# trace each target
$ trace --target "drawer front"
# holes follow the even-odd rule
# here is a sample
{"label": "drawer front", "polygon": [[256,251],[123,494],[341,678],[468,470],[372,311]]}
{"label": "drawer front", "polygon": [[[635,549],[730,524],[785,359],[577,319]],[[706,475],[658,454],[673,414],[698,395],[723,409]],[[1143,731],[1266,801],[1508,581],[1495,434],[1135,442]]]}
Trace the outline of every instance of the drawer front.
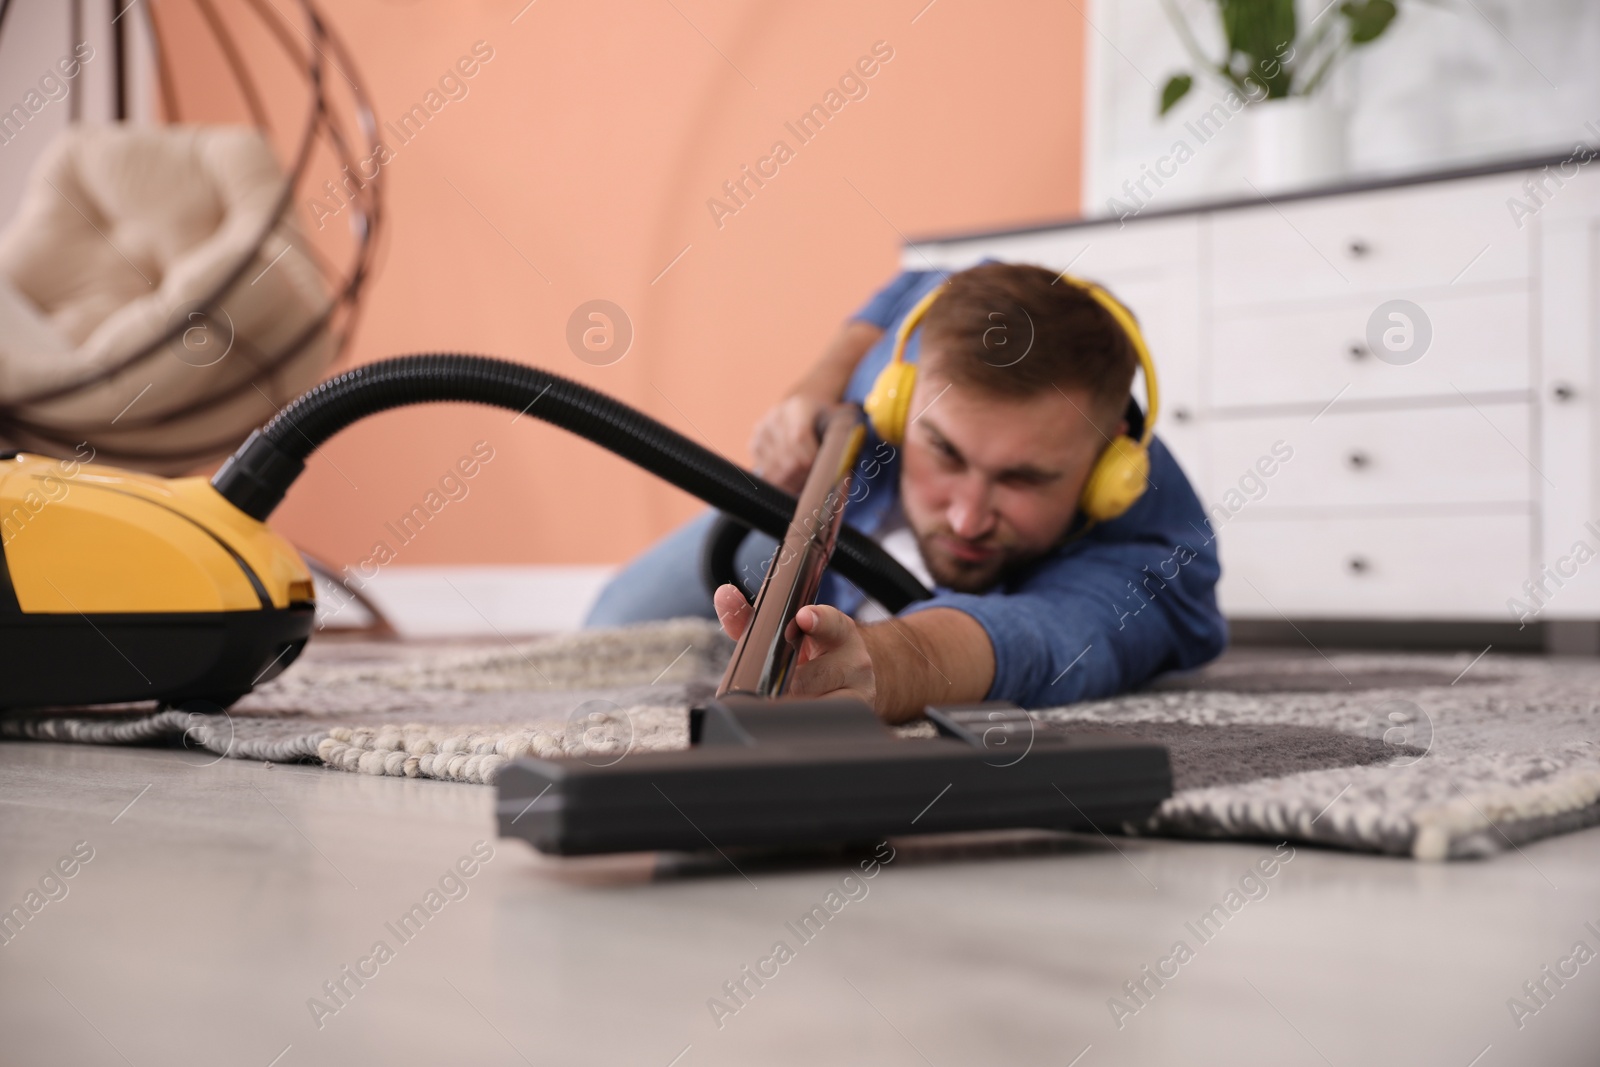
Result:
{"label": "drawer front", "polygon": [[1217,213],[1210,216],[1215,301],[1221,307],[1380,293],[1415,298],[1414,290],[1464,284],[1526,280],[1530,274],[1527,226],[1518,231],[1505,205],[1508,198],[1520,195],[1520,174],[1421,186]]}
{"label": "drawer front", "polygon": [[1531,573],[1530,520],[1526,515],[1497,514],[1440,518],[1391,518],[1334,520],[1234,521],[1219,529],[1218,544],[1223,570],[1218,598],[1226,615],[1241,618],[1449,618],[1514,621],[1506,605]]}
{"label": "drawer front", "polygon": [[1596,330],[1597,295],[1600,291],[1600,221],[1581,226],[1552,225],[1542,220],[1540,334],[1543,339],[1540,393],[1541,466],[1560,491],[1544,493],[1542,517],[1542,561],[1564,575],[1566,581],[1541,617],[1600,619],[1600,564],[1589,562],[1572,575],[1571,564],[1562,562],[1578,541],[1597,544],[1588,526],[1600,516],[1600,399],[1600,380],[1596,374],[1600,330]]}
{"label": "drawer front", "polygon": [[1211,406],[1220,408],[1294,403],[1323,405],[1338,395],[1343,400],[1432,396],[1459,399],[1458,393],[1515,392],[1531,388],[1529,297],[1525,291],[1509,290],[1472,297],[1461,296],[1418,302],[1432,331],[1429,346],[1417,361],[1399,365],[1378,358],[1368,346],[1368,321],[1375,308],[1370,301],[1297,314],[1249,312],[1217,317],[1212,328]]}
{"label": "drawer front", "polygon": [[1416,505],[1520,504],[1530,500],[1538,473],[1530,464],[1530,405],[1517,403],[1341,414],[1336,407],[1313,422],[1304,416],[1208,421],[1210,479],[1206,501],[1208,508],[1220,504],[1232,515],[1288,508],[1398,507]]}

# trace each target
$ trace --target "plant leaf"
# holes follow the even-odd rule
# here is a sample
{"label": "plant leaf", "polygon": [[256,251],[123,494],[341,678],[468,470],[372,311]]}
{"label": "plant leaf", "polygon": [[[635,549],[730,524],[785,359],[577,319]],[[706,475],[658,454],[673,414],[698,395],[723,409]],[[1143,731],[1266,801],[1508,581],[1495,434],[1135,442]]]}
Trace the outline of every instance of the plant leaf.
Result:
{"label": "plant leaf", "polygon": [[1344,0],[1339,10],[1350,24],[1350,43],[1354,46],[1370,43],[1383,34],[1398,14],[1397,5],[1391,0]]}
{"label": "plant leaf", "polygon": [[1186,73],[1172,76],[1164,86],[1161,95],[1159,115],[1163,116],[1185,96],[1192,89],[1193,80],[1192,76]]}
{"label": "plant leaf", "polygon": [[1268,58],[1283,54],[1292,44],[1298,35],[1294,0],[1218,0],[1219,10],[1230,52],[1244,54],[1253,66]]}
{"label": "plant leaf", "polygon": [[1251,96],[1257,88],[1268,98],[1287,96],[1290,90],[1291,74],[1286,59],[1291,56],[1298,33],[1294,0],[1216,0],[1229,50],[1226,66],[1236,79],[1252,87]]}

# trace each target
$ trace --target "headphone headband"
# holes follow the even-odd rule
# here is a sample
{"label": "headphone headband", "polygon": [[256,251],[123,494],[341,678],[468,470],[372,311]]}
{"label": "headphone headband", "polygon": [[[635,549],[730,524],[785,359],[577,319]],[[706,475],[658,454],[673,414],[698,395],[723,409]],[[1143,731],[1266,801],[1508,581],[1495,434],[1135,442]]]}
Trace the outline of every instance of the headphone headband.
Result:
{"label": "headphone headband", "polygon": [[[1057,278],[1084,292],[1112,316],[1132,345],[1146,381],[1147,405],[1142,432],[1138,440],[1141,447],[1147,447],[1153,436],[1155,422],[1159,412],[1159,389],[1152,358],[1137,321],[1123,304],[1098,284],[1062,273]],[[891,364],[903,363],[905,350],[911,336],[942,291],[945,283],[941,283],[922,297],[899,324],[892,353]]]}

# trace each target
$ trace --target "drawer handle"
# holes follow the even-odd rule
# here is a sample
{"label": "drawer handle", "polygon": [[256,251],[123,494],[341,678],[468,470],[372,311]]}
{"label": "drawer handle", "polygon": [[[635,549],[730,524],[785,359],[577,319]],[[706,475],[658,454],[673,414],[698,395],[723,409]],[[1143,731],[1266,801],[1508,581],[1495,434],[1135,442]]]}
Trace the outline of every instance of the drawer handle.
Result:
{"label": "drawer handle", "polygon": [[1347,570],[1354,575],[1360,575],[1371,571],[1371,562],[1364,557],[1359,555],[1352,555],[1346,562]]}
{"label": "drawer handle", "polygon": [[1351,359],[1359,361],[1365,359],[1370,353],[1365,344],[1358,342],[1353,342],[1349,344],[1348,353]]}
{"label": "drawer handle", "polygon": [[1363,258],[1370,254],[1372,250],[1370,245],[1365,241],[1359,238],[1355,238],[1350,241],[1347,248],[1349,255],[1353,258]]}
{"label": "drawer handle", "polygon": [[1357,450],[1350,453],[1347,458],[1347,464],[1353,470],[1359,471],[1371,466],[1372,462],[1370,455],[1360,450]]}
{"label": "drawer handle", "polygon": [[1574,387],[1567,383],[1557,383],[1552,390],[1552,397],[1559,402],[1566,402],[1572,400],[1576,395],[1576,391]]}
{"label": "drawer handle", "polygon": [[1193,418],[1193,414],[1189,408],[1180,406],[1173,410],[1173,418],[1176,422],[1183,423],[1187,423]]}

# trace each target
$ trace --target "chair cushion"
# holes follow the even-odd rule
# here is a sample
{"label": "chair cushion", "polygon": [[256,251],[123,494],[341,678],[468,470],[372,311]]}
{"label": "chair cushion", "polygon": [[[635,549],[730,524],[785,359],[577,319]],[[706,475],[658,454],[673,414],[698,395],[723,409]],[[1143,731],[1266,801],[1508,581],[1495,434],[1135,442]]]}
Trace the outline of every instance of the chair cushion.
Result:
{"label": "chair cushion", "polygon": [[40,358],[52,360],[64,358],[74,347],[30,299],[20,293],[5,276],[0,275],[0,351],[30,352]]}
{"label": "chair cushion", "polygon": [[[315,382],[333,353],[333,340],[323,334],[275,374],[259,368],[326,313],[329,297],[302,239],[286,218],[271,225],[285,182],[266,140],[255,130],[240,127],[75,126],[51,145],[31,175],[17,215],[0,237],[0,274],[68,344],[64,350],[41,349],[38,337],[0,331],[0,400],[12,402],[115,364],[145,346],[185,315],[244,263],[243,275],[219,301],[220,312],[146,360],[85,392],[26,409],[28,418],[83,436],[108,450],[182,449],[226,437],[241,438],[285,401]],[[164,415],[247,382],[255,384],[219,407],[153,426]],[[117,418],[137,396],[137,406]]]}

